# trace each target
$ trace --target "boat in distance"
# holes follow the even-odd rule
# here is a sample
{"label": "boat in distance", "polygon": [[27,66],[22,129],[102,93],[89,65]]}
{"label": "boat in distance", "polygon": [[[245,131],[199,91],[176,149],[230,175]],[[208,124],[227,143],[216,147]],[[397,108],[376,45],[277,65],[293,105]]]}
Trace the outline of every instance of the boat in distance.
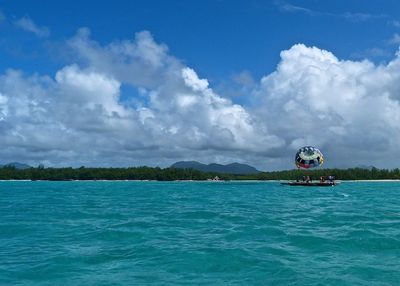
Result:
{"label": "boat in distance", "polygon": [[328,182],[311,182],[295,181],[292,181],[288,182],[281,182],[281,185],[298,186],[312,186],[325,187],[334,186],[339,184],[339,182],[332,182],[326,181]]}

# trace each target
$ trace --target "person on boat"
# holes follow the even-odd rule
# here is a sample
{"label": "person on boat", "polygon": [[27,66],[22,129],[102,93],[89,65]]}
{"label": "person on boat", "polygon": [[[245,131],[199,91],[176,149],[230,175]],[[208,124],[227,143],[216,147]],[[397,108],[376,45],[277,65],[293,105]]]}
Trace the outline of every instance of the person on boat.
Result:
{"label": "person on boat", "polygon": [[328,181],[331,183],[335,182],[334,181],[334,177],[331,175],[328,176]]}
{"label": "person on boat", "polygon": [[325,177],[323,176],[320,177],[320,182],[323,183],[325,182]]}

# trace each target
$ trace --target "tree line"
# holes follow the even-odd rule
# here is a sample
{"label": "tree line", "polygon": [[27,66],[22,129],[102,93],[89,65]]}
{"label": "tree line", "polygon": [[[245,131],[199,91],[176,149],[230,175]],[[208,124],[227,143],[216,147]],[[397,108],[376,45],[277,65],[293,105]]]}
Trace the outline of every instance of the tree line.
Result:
{"label": "tree line", "polygon": [[154,180],[163,181],[186,180],[203,180],[212,179],[217,176],[223,180],[295,180],[300,179],[304,176],[309,176],[314,180],[318,180],[322,176],[326,177],[331,175],[340,180],[368,180],[391,179],[400,179],[400,171],[398,168],[394,169],[379,169],[375,168],[367,169],[360,168],[340,169],[294,170],[289,170],[264,172],[248,175],[239,175],[215,173],[208,173],[190,169],[185,169],[150,167],[110,168],[89,168],[85,167],[75,168],[44,168],[42,165],[36,168],[18,169],[14,167],[7,166],[0,168],[0,180],[50,180],[54,181],[63,180]]}

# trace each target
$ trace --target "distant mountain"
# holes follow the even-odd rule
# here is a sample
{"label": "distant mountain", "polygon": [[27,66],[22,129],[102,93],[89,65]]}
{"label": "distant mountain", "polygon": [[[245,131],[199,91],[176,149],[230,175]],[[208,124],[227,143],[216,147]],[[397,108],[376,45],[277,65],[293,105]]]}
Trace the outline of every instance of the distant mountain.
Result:
{"label": "distant mountain", "polygon": [[1,167],[14,167],[16,169],[27,169],[32,167],[30,166],[29,165],[17,162],[13,162],[6,164]]}
{"label": "distant mountain", "polygon": [[196,161],[181,161],[173,164],[170,168],[185,169],[193,169],[204,172],[210,172],[230,174],[241,174],[243,175],[260,173],[260,171],[250,165],[237,163],[233,163],[225,165],[213,163],[208,165],[200,163]]}

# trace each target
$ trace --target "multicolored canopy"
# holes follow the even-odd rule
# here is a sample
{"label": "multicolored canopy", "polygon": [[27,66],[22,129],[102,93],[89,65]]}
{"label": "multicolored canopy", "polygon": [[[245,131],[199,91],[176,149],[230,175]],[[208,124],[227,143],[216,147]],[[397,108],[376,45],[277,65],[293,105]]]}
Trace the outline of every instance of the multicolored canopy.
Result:
{"label": "multicolored canopy", "polygon": [[303,168],[307,169],[317,167],[323,164],[324,160],[323,155],[320,150],[314,147],[310,146],[306,146],[301,148],[297,151],[295,158],[295,163],[298,168]]}

